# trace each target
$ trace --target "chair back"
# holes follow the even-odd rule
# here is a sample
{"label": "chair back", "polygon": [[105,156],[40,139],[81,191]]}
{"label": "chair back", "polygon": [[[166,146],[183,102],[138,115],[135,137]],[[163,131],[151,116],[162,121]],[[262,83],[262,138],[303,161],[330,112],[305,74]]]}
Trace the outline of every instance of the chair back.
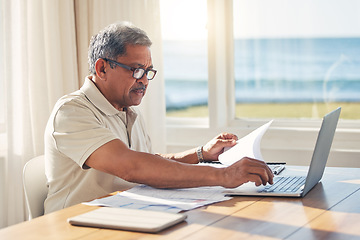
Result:
{"label": "chair back", "polygon": [[47,186],[47,180],[45,174],[45,162],[44,155],[41,155],[34,158],[27,162],[24,167],[23,172],[23,183],[26,201],[27,208],[29,212],[29,220],[35,218],[44,214],[44,202],[47,196],[48,189]]}

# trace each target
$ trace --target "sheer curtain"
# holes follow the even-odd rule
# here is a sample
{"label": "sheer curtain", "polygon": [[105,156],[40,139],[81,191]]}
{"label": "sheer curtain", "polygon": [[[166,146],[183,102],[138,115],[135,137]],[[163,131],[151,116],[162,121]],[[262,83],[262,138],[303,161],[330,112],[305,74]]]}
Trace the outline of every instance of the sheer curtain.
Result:
{"label": "sheer curtain", "polygon": [[152,52],[152,59],[154,67],[159,70],[155,79],[150,82],[146,95],[140,105],[143,115],[146,120],[149,133],[152,140],[153,148],[155,152],[165,152],[165,118],[166,110],[165,106],[164,83],[163,74],[161,70],[163,66],[160,20],[160,11],[159,0],[139,0],[135,1],[127,0],[109,0],[105,1],[99,0],[75,0],[77,36],[77,44],[79,63],[79,75],[82,83],[88,72],[87,55],[88,45],[91,37],[104,27],[112,23],[120,21],[129,21],[146,31],[153,43],[151,48]]}
{"label": "sheer curtain", "polygon": [[[123,20],[130,21],[147,31],[154,43],[152,48],[154,65],[160,70],[162,66],[161,49],[160,22],[158,0],[125,1],[57,0],[50,1],[44,0],[1,0],[1,18],[3,26],[2,54],[3,70],[1,76],[5,90],[5,126],[0,135],[4,137],[4,143],[1,147],[4,156],[0,156],[0,228],[23,221],[27,216],[22,185],[22,170],[25,163],[31,158],[37,155],[43,154],[43,135],[46,122],[56,100],[63,95],[79,88],[87,74],[87,48],[91,36],[105,26],[113,22]],[[163,80],[161,70],[159,75],[152,83],[142,105],[156,152],[165,150],[164,137],[165,107],[163,89]]]}
{"label": "sheer curtain", "polygon": [[73,4],[69,1],[48,1],[34,0],[30,1],[20,0],[2,1],[3,12],[4,50],[3,58],[4,66],[4,77],[6,93],[5,126],[6,142],[7,146],[4,159],[5,176],[1,186],[2,194],[1,225],[6,226],[22,221],[26,217],[22,184],[22,169],[24,165],[30,158],[43,153],[43,134],[47,119],[55,101],[66,92],[72,91],[78,88],[76,57],[75,32],[75,20],[73,14]]}

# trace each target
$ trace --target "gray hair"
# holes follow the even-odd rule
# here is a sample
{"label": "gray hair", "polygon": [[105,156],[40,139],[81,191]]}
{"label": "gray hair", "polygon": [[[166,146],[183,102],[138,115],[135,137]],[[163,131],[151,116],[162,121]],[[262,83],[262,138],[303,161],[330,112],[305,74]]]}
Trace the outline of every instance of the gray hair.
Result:
{"label": "gray hair", "polygon": [[116,60],[120,56],[126,55],[126,45],[140,45],[150,47],[152,43],[145,31],[144,31],[128,22],[118,22],[110,25],[91,38],[88,54],[89,72],[96,75],[95,66],[95,62],[100,58],[106,58]]}

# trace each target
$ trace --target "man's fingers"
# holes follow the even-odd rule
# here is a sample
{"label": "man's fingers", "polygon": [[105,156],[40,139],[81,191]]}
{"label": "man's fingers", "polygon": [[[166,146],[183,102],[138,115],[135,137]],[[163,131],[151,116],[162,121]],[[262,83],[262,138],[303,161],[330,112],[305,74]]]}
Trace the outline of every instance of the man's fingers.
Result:
{"label": "man's fingers", "polygon": [[260,176],[256,174],[248,174],[247,178],[248,178],[246,182],[254,182],[256,186],[259,186],[263,184],[264,185],[262,180]]}
{"label": "man's fingers", "polygon": [[265,185],[268,183],[272,184],[273,182],[273,174],[271,170],[264,161],[259,160],[245,157],[236,163],[232,165],[235,168],[238,175],[237,176],[241,178],[242,182],[246,182],[250,181],[254,182],[257,186],[261,185]]}
{"label": "man's fingers", "polygon": [[219,139],[218,142],[220,147],[230,147],[235,145],[236,144],[236,140],[232,139]]}
{"label": "man's fingers", "polygon": [[249,174],[256,175],[260,178],[262,184],[265,185],[268,183],[272,184],[272,177],[270,172],[268,172],[266,168],[258,167],[252,167],[248,169],[249,173]]}
{"label": "man's fingers", "polygon": [[216,138],[221,139],[229,139],[229,140],[231,139],[236,141],[237,139],[238,141],[238,137],[234,134],[228,133],[224,132],[226,133],[222,133]]}
{"label": "man's fingers", "polygon": [[[267,176],[267,182],[271,184],[273,184],[273,178],[274,176],[272,171],[269,167],[264,161],[251,158],[243,158],[249,166],[254,167],[255,167],[253,170],[255,174],[260,174],[260,176]],[[263,171],[264,169],[266,172],[265,174]]]}
{"label": "man's fingers", "polygon": [[219,136],[216,138],[209,142],[205,145],[203,146],[203,150],[204,158],[206,159],[215,160],[217,159],[219,154],[221,154],[224,150],[225,147],[231,147],[235,145],[236,144],[236,140],[233,138],[224,139]]}

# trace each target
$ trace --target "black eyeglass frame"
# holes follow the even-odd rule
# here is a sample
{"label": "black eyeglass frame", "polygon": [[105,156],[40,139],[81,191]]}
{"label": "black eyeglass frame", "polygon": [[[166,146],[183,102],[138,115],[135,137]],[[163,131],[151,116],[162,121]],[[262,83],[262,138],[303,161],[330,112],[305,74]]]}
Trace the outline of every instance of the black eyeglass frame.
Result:
{"label": "black eyeglass frame", "polygon": [[[131,67],[124,64],[118,62],[114,60],[106,58],[101,58],[108,62],[113,63],[118,66],[124,68],[133,72],[132,77],[133,77],[138,80],[139,79],[143,78],[144,74],[146,74],[147,79],[150,80],[154,79],[155,76],[157,72],[157,70],[153,69],[147,69]],[[136,71],[143,71],[140,77],[136,77],[135,75],[137,74]],[[154,74],[150,79],[148,76],[148,72],[152,72]]]}

